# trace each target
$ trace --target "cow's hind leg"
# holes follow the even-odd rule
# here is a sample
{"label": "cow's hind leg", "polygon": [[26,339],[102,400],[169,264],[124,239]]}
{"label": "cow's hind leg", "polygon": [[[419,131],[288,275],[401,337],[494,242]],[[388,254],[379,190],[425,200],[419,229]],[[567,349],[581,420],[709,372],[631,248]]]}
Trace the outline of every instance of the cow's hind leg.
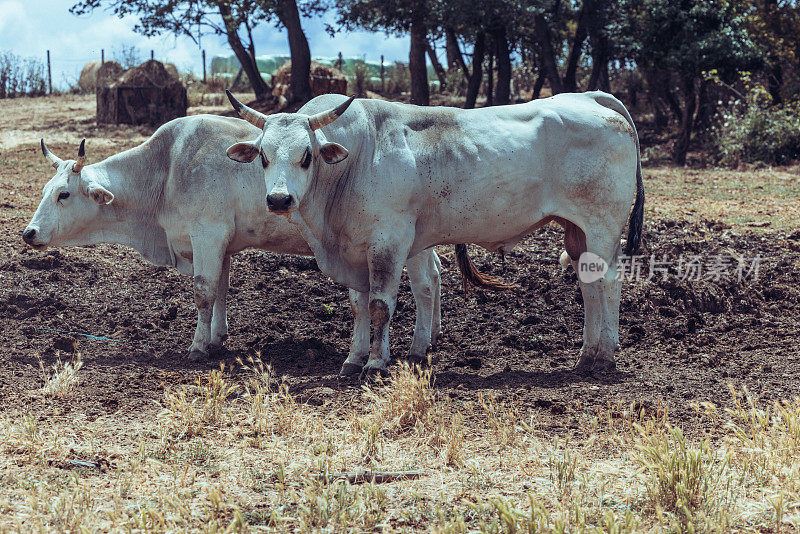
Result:
{"label": "cow's hind leg", "polygon": [[370,288],[368,309],[373,328],[370,356],[361,376],[387,375],[390,360],[389,345],[389,330],[391,319],[396,307],[396,299],[403,268],[404,261],[407,257],[408,249],[394,244],[382,243],[378,245],[372,245],[368,251],[368,260],[370,275]]}
{"label": "cow's hind leg", "polygon": [[193,278],[195,303],[198,313],[198,320],[193,342],[190,348],[189,359],[196,360],[207,356],[209,346],[212,340],[211,325],[213,307],[217,299],[217,294],[221,277],[227,243],[223,233],[217,235],[205,228],[205,233],[191,236],[194,274]]}
{"label": "cow's hind leg", "polygon": [[350,303],[354,321],[354,328],[349,353],[347,358],[343,364],[339,374],[340,377],[347,377],[360,375],[366,362],[369,357],[370,347],[370,319],[368,306],[369,300],[369,293],[365,292],[360,292],[350,289],[349,291]]}
{"label": "cow's hind leg", "polygon": [[223,260],[216,296],[213,307],[211,327],[211,342],[209,346],[209,350],[218,350],[222,348],[224,342],[228,336],[228,324],[226,306],[226,300],[229,288],[230,264],[230,256],[226,255]]}
{"label": "cow's hind leg", "polygon": [[435,251],[431,250],[426,250],[408,259],[406,265],[416,309],[416,318],[413,339],[407,357],[410,363],[427,364],[427,354],[434,341],[434,316],[438,290],[440,290],[439,273],[434,258]]}
{"label": "cow's hind leg", "polygon": [[[565,221],[565,244],[567,252],[577,273],[584,304],[584,317],[583,344],[576,370],[613,370],[615,366],[614,353],[619,346],[619,301],[621,286],[621,281],[617,279],[617,259],[619,252],[619,239],[601,231],[593,231],[587,236],[582,229],[569,221]],[[584,252],[590,252],[609,266],[605,274],[594,276],[592,270],[586,268],[585,262],[592,258],[580,258]]]}

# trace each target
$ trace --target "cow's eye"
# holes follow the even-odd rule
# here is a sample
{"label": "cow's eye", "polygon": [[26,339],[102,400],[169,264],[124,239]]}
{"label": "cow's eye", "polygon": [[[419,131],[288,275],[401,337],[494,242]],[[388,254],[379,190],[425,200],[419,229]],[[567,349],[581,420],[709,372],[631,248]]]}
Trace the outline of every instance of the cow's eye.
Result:
{"label": "cow's eye", "polygon": [[260,154],[262,166],[266,169],[269,163],[262,151]]}
{"label": "cow's eye", "polygon": [[311,155],[310,151],[307,150],[303,159],[301,163],[301,168],[306,169],[310,166],[311,160]]}
{"label": "cow's eye", "polygon": [[63,191],[59,193],[58,197],[58,201],[61,201],[67,199],[70,195],[71,194],[67,191]]}

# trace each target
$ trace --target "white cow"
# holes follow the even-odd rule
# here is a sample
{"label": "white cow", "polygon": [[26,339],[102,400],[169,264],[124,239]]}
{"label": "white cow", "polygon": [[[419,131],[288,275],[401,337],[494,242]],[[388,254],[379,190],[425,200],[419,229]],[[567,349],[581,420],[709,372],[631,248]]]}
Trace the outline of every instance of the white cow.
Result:
{"label": "white cow", "polygon": [[[222,344],[228,333],[226,306],[231,255],[247,248],[257,248],[280,253],[310,255],[311,251],[297,228],[282,217],[268,213],[263,204],[266,191],[261,164],[237,165],[221,154],[231,144],[253,137],[259,132],[244,120],[207,115],[199,115],[174,120],[162,126],[145,143],[95,164],[87,165],[82,141],[77,160],[63,161],[51,153],[42,139],[42,151],[57,173],[44,187],[41,203],[23,234],[23,239],[33,247],[84,245],[95,243],[120,243],[132,247],[153,264],[171,266],[193,277],[198,320],[189,356],[196,360]],[[440,262],[432,250],[409,259],[409,276],[418,312],[409,356],[422,359],[440,332]],[[358,359],[369,353],[370,333],[369,317],[352,301],[355,323],[349,359]]]}
{"label": "white cow", "polygon": [[[317,96],[296,113],[265,116],[243,105],[228,94],[235,109],[262,131],[255,140],[231,145],[226,154],[241,163],[262,159],[270,211],[284,214],[301,227],[321,269],[337,281],[360,292],[356,303],[369,313],[375,332],[365,373],[384,372],[389,361],[388,346],[380,340],[393,314],[404,259],[438,244],[475,242],[490,250],[507,249],[544,224],[554,220],[564,226],[566,251],[576,269],[602,261],[609,269],[597,279],[579,278],[586,313],[579,369],[613,369],[614,353],[619,345],[618,321],[621,281],[616,279],[620,240],[633,203],[626,255],[638,249],[642,227],[644,198],[637,131],[626,109],[614,96],[599,92],[580,94],[565,94],[524,104],[469,110],[440,107],[423,107],[373,100],[355,100],[335,95]],[[466,257],[466,247],[456,248],[466,278],[495,287],[499,284],[481,277]],[[349,358],[348,362],[359,366],[362,362]]]}

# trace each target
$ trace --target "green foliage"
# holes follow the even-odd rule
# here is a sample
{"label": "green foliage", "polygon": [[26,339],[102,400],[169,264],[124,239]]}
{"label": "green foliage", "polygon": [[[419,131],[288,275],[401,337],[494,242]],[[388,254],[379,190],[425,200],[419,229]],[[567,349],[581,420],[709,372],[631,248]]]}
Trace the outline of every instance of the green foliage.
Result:
{"label": "green foliage", "polygon": [[761,84],[755,84],[748,92],[742,100],[737,100],[730,106],[721,110],[711,132],[711,148],[718,162],[726,166],[736,166],[742,162],[751,163],[783,164],[800,159],[800,101],[789,102],[779,105],[771,105],[772,101],[766,89]]}
{"label": "green foliage", "polygon": [[750,4],[741,0],[626,0],[630,33],[634,38],[631,44],[630,55],[641,64],[697,77],[704,71],[717,69],[723,79],[728,79],[739,70],[753,70],[760,62],[756,48],[746,30],[746,12]]}

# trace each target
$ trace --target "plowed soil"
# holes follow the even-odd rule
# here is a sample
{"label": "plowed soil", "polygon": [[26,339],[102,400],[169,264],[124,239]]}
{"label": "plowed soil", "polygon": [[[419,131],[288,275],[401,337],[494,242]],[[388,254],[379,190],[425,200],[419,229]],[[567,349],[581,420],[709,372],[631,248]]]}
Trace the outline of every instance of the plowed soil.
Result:
{"label": "plowed soil", "polygon": [[[725,406],[730,398],[727,385],[745,386],[763,400],[793,396],[800,378],[799,327],[800,235],[739,233],[714,222],[649,221],[643,253],[676,259],[683,254],[761,256],[758,279],[681,280],[674,266],[664,281],[661,275],[624,285],[621,318],[621,345],[616,372],[600,375],[579,374],[571,370],[581,345],[582,304],[574,272],[563,272],[557,261],[561,248],[561,228],[546,227],[504,258],[470,249],[479,267],[517,286],[504,294],[473,291],[465,301],[460,289],[460,276],[447,247],[440,248],[445,268],[443,283],[443,337],[433,357],[437,388],[459,400],[487,393],[523,409],[531,409],[538,424],[560,432],[575,428],[580,412],[619,403],[651,408],[664,406],[689,429],[695,419],[692,402],[711,401]],[[359,390],[357,381],[340,381],[336,375],[347,352],[352,321],[345,289],[335,285],[319,272],[313,259],[249,251],[234,258],[229,302],[230,334],[226,348],[205,362],[191,363],[185,359],[196,320],[189,279],[169,269],[150,266],[129,249],[108,245],[36,252],[19,243],[0,265],[0,340],[0,409],[26,408],[32,390],[41,387],[38,354],[47,365],[78,350],[84,362],[78,399],[64,409],[84,411],[90,419],[108,413],[135,418],[154,409],[166,386],[190,381],[223,363],[235,372],[237,359],[259,353],[303,400],[330,407],[349,403]],[[414,309],[408,286],[404,281],[392,333],[392,355],[402,357],[412,336]]]}

